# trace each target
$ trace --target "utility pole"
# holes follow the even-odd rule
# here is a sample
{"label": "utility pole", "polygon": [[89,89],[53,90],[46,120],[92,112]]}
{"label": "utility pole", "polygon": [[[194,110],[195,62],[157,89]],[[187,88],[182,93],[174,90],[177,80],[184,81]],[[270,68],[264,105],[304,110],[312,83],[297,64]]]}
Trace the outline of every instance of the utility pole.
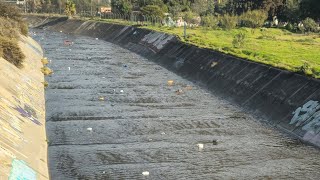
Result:
{"label": "utility pole", "polygon": [[91,11],[90,9],[91,13],[90,11],[91,17],[93,17],[92,10],[92,0],[90,1],[90,5]]}
{"label": "utility pole", "polygon": [[184,38],[185,40],[187,36],[186,27],[186,22],[184,20]]}

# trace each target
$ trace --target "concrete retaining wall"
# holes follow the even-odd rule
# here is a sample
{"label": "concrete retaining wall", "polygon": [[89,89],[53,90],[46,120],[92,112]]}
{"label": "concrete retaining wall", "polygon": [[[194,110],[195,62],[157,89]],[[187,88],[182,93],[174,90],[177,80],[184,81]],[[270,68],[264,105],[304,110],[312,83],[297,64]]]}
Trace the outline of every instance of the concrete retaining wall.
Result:
{"label": "concrete retaining wall", "polygon": [[80,20],[66,20],[53,17],[53,21],[48,24],[42,24],[40,27],[48,28],[52,30],[85,35],[101,39],[117,44],[152,60],[179,74],[184,77],[198,82],[207,87],[214,93],[234,102],[258,116],[262,116],[280,128],[297,137],[306,142],[308,142],[320,147],[320,103],[320,81],[294,73],[274,68],[268,66],[238,58],[211,50],[199,48],[191,45],[186,44],[180,41],[174,36],[149,30],[132,27],[89,21],[85,22]]}
{"label": "concrete retaining wall", "polygon": [[0,57],[0,144],[0,179],[10,179],[8,180],[25,179],[31,180],[40,179],[48,179],[47,156],[47,145],[45,127],[45,110],[44,87],[43,83],[44,77],[40,70],[42,66],[41,60],[42,56],[42,49],[32,38],[21,36],[19,45],[26,57],[23,64],[23,68],[19,69],[4,59]]}

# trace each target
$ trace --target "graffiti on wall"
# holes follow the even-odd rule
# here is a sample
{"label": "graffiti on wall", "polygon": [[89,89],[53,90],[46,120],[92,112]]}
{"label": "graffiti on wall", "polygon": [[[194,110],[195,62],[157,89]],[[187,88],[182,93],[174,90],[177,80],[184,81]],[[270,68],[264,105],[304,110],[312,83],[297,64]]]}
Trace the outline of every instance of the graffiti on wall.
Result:
{"label": "graffiti on wall", "polygon": [[302,131],[303,130],[316,134],[320,133],[320,103],[317,101],[310,100],[301,107],[297,108],[293,113],[293,116],[290,122],[290,124],[295,124],[297,128],[298,126],[302,127]]}
{"label": "graffiti on wall", "polygon": [[13,159],[11,172],[10,173],[9,180],[36,180],[36,172],[26,164],[27,163],[21,160]]}

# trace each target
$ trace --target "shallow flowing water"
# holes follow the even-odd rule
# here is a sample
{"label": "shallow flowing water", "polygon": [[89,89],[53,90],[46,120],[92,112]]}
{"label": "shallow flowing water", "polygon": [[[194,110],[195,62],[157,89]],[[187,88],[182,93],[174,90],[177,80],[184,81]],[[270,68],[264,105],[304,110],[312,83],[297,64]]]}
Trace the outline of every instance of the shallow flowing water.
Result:
{"label": "shallow flowing water", "polygon": [[[52,61],[49,66],[55,73],[47,78],[49,85],[46,91],[46,100],[47,132],[49,148],[49,168],[51,179],[63,180],[72,179],[320,179],[320,157],[319,150],[287,137],[267,124],[254,118],[239,108],[220,98],[213,95],[208,91],[189,81],[180,77],[149,60],[113,44],[92,38],[39,30],[35,30],[34,38],[40,42],[45,51],[45,55]],[[65,39],[75,43],[70,46],[64,46]],[[167,80],[174,80],[174,86],[168,86]]]}

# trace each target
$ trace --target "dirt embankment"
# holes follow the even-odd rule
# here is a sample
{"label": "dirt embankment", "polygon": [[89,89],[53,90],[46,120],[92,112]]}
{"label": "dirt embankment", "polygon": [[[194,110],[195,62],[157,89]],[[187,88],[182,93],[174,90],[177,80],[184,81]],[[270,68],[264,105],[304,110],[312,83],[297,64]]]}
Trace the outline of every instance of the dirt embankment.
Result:
{"label": "dirt embankment", "polygon": [[41,47],[30,37],[21,36],[19,43],[21,49],[26,57],[23,64],[23,68],[20,69],[15,66],[4,59],[0,57],[0,140],[0,179],[48,179],[47,160],[47,147],[45,127],[45,110],[44,87],[44,77],[40,70],[42,66],[41,59],[43,55]]}

